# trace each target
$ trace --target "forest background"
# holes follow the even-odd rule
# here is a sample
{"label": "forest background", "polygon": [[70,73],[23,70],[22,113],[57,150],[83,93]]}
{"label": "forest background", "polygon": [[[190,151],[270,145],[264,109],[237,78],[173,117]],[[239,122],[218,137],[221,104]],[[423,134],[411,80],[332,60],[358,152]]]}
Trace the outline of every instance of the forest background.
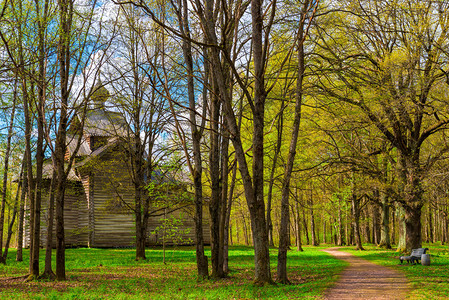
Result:
{"label": "forest background", "polygon": [[[338,245],[354,244],[361,250],[365,241],[387,248],[396,247],[399,252],[422,246],[422,240],[447,242],[447,153],[449,59],[448,34],[449,24],[448,1],[376,1],[372,0],[324,1],[212,1],[143,1],[4,0],[0,5],[1,71],[1,150],[2,184],[0,226],[0,260],[5,264],[11,243],[18,248],[17,259],[22,259],[23,220],[28,212],[30,223],[30,279],[40,277],[39,254],[42,204],[54,207],[55,216],[48,216],[56,225],[56,243],[56,279],[65,280],[64,209],[64,189],[76,156],[66,157],[71,119],[85,115],[96,88],[104,85],[111,93],[110,108],[125,114],[130,130],[126,140],[137,195],[131,205],[136,221],[136,259],[145,259],[146,219],[150,200],[143,178],[157,168],[178,166],[178,178],[188,178],[192,187],[191,200],[195,207],[196,264],[198,277],[226,277],[228,244],[245,244],[254,246],[255,283],[272,282],[268,247],[278,246],[277,281],[287,283],[287,251],[294,242],[299,250],[303,243],[315,245],[332,242]],[[53,169],[52,197],[42,198],[43,165],[46,158],[51,158]],[[202,226],[203,208],[210,214],[211,238],[210,270],[204,250]],[[44,275],[53,278],[51,247],[47,247]]]}

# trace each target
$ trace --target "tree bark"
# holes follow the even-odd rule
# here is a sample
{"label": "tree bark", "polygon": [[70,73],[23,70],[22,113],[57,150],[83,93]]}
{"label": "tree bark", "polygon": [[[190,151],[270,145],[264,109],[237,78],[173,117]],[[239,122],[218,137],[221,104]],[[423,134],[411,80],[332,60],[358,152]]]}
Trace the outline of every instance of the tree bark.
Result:
{"label": "tree bark", "polygon": [[272,202],[274,181],[274,177],[277,165],[277,163],[282,144],[283,124],[284,99],[282,99],[281,102],[280,112],[278,116],[278,120],[276,128],[277,130],[277,139],[271,168],[269,181],[268,185],[267,204],[267,210],[266,214],[268,235],[269,237],[269,246],[272,247],[274,246],[273,233],[273,227],[271,215],[272,213]]}
{"label": "tree bark", "polygon": [[9,222],[7,234],[7,238],[5,243],[5,247],[3,255],[3,260],[6,264],[8,252],[10,244],[11,239],[13,234],[13,228],[19,208],[19,197],[21,194],[22,188],[22,184],[21,180],[23,172],[24,164],[24,160],[22,163],[21,170],[19,174],[19,183],[17,189],[14,203],[13,212],[12,216]]}
{"label": "tree bark", "polygon": [[2,254],[3,246],[3,231],[5,219],[5,213],[7,193],[8,179],[9,162],[11,147],[11,141],[13,133],[15,116],[16,105],[17,95],[17,79],[14,86],[14,93],[13,97],[12,110],[10,116],[10,121],[8,129],[7,142],[5,151],[4,156],[4,160],[3,177],[1,198],[0,221],[0,263],[6,264],[6,257],[4,258]]}
{"label": "tree bark", "polygon": [[364,250],[363,246],[362,245],[360,234],[360,213],[359,200],[356,195],[354,191],[352,192],[351,201],[353,218],[354,222],[353,221],[354,234],[356,246],[356,250]]}
{"label": "tree bark", "polygon": [[379,245],[381,248],[390,249],[391,249],[390,232],[390,211],[389,206],[388,195],[386,191],[382,191],[380,195],[381,209],[381,233]]}
{"label": "tree bark", "polygon": [[307,223],[305,212],[305,210],[303,207],[302,212],[302,217],[303,227],[305,232],[306,240],[306,244],[309,245],[310,245],[309,233]]}
{"label": "tree bark", "polygon": [[43,278],[52,280],[56,277],[52,269],[52,256],[53,238],[54,216],[55,195],[56,183],[56,170],[53,170],[52,175],[49,198],[48,202],[47,227],[46,250],[45,257],[45,263],[44,272],[40,277]]}
{"label": "tree bark", "polygon": [[[301,232],[301,222],[299,210],[300,210],[298,202],[298,198],[296,202],[295,201],[296,215],[296,241],[297,251],[303,251],[302,245]],[[296,192],[297,194],[297,191]]]}
{"label": "tree bark", "polygon": [[[210,169],[211,191],[211,196],[209,205],[211,234],[211,262],[212,272],[211,276],[214,278],[220,278],[224,277],[223,266],[223,242],[220,235],[220,229],[223,225],[220,221],[221,212],[223,209],[222,197],[220,183],[220,158],[219,127],[220,107],[220,103],[217,96],[218,92],[216,90],[211,97],[210,104],[211,115],[210,120],[210,144],[209,161]],[[222,153],[222,155],[227,155],[227,153]]]}
{"label": "tree bark", "polygon": [[337,245],[340,246],[345,245],[344,231],[342,218],[341,201],[341,197],[337,195],[339,203],[338,204],[338,241]]}
{"label": "tree bark", "polygon": [[[277,282],[286,284],[290,283],[287,274],[287,251],[289,247],[290,238],[288,234],[290,222],[289,218],[290,214],[289,209],[290,184],[296,152],[298,138],[300,125],[303,97],[303,82],[305,70],[304,35],[304,29],[306,14],[309,9],[309,1],[305,1],[303,5],[302,16],[297,35],[297,56],[298,62],[297,66],[298,70],[298,75],[296,85],[296,98],[293,124],[291,133],[291,137],[287,162],[285,166],[284,175],[282,186],[281,211],[281,220],[279,236],[278,262],[277,267]],[[278,137],[278,143],[281,144],[281,137]]]}
{"label": "tree bark", "polygon": [[228,254],[229,244],[232,243],[232,233],[230,223],[231,211],[234,193],[236,178],[237,170],[236,165],[234,165],[232,174],[232,178],[227,201],[226,212],[226,218],[224,224],[224,237],[223,260],[223,270],[226,275],[229,271],[229,261]]}
{"label": "tree bark", "polygon": [[310,227],[312,243],[313,246],[318,246],[319,244],[316,233],[316,228],[314,210],[314,206],[312,190],[311,188],[310,193],[309,205],[310,219]]}

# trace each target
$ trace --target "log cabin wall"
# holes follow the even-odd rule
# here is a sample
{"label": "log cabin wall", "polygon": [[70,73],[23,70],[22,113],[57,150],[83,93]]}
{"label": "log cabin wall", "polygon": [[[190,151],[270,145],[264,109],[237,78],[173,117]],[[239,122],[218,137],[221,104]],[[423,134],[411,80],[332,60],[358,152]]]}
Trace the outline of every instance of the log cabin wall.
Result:
{"label": "log cabin wall", "polygon": [[[163,231],[161,227],[163,224],[162,219],[169,219],[173,217],[180,221],[179,228],[178,237],[175,239],[171,237],[166,237],[164,242],[168,245],[191,245],[195,244],[195,238],[194,205],[188,205],[175,211],[166,210],[166,214],[161,213],[161,215],[150,217],[148,223],[148,245],[161,245],[163,242]],[[203,207],[203,226],[204,244],[210,244],[210,227],[208,213],[208,207]],[[157,230],[158,226],[160,230]]]}
{"label": "log cabin wall", "polygon": [[[81,183],[76,181],[70,181],[67,183],[64,202],[64,216],[65,238],[65,243],[67,247],[87,246],[88,237],[87,210],[87,201]],[[46,247],[47,232],[49,199],[49,192],[50,180],[44,180],[42,197],[41,218],[40,247]],[[25,248],[30,246],[29,233],[29,210],[26,206],[27,218],[25,218],[25,228],[23,244]],[[52,247],[56,247],[56,224],[54,221],[53,228],[53,238]]]}
{"label": "log cabin wall", "polygon": [[133,212],[130,208],[134,207],[134,192],[128,172],[124,156],[119,151],[117,146],[106,153],[97,161],[97,165],[93,167],[90,177],[90,186],[92,198],[90,202],[92,207],[91,216],[93,227],[93,231],[91,247],[131,247],[135,245],[135,225]]}

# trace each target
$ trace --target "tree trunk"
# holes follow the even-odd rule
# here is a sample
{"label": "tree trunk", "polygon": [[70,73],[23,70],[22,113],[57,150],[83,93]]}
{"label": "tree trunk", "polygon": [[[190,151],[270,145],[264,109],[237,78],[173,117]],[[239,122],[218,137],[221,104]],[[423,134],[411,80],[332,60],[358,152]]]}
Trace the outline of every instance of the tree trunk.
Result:
{"label": "tree trunk", "polygon": [[[287,276],[287,252],[290,239],[288,234],[290,221],[289,218],[290,215],[289,210],[290,183],[293,170],[300,125],[303,93],[303,81],[305,69],[303,40],[304,34],[303,22],[298,29],[297,39],[299,44],[297,53],[298,63],[298,74],[296,90],[296,98],[294,119],[291,133],[291,137],[287,162],[285,166],[284,175],[282,186],[281,211],[281,222],[279,236],[278,262],[277,269],[277,282],[285,284],[290,283]],[[305,14],[308,7],[308,1],[305,0],[303,14]],[[281,137],[278,137],[278,142],[281,143]]]}
{"label": "tree trunk", "polygon": [[366,243],[372,243],[370,231],[370,227],[369,216],[368,207],[366,206],[364,210],[360,210],[363,214],[364,221],[363,225],[364,224],[363,228],[364,228],[363,232],[364,236],[364,239]]}
{"label": "tree trunk", "polygon": [[23,227],[25,212],[25,204],[27,191],[28,187],[27,172],[26,167],[27,169],[26,160],[25,162],[26,157],[24,155],[24,168],[23,175],[19,179],[23,181],[22,185],[20,203],[17,236],[17,246],[16,261],[20,262],[23,261],[23,232],[24,228]]}
{"label": "tree trunk", "polygon": [[[5,247],[3,255],[3,260],[6,264],[7,258],[7,256],[13,232],[13,228],[18,211],[19,207],[19,196],[21,193],[22,187],[22,183],[20,180],[18,186],[16,193],[13,210],[13,213],[11,219],[10,218],[7,234],[7,238],[5,243]],[[19,176],[19,181],[22,177],[24,165],[24,162],[22,162],[22,165],[21,170]]]}
{"label": "tree trunk", "polygon": [[405,235],[406,251],[409,252],[413,249],[422,247],[421,224],[421,211],[422,207],[419,205],[414,207],[410,206],[405,207],[405,220],[404,218],[405,226]]}
{"label": "tree trunk", "polygon": [[[246,156],[233,108],[232,98],[227,87],[223,67],[221,63],[219,49],[215,47],[209,48],[213,74],[219,91],[223,106],[223,110],[234,147],[243,185],[248,208],[250,214],[255,256],[255,284],[262,285],[272,281],[271,276],[269,259],[268,235],[266,226],[264,193],[264,111],[266,95],[264,81],[264,73],[265,61],[263,55],[263,45],[262,36],[263,25],[262,0],[251,0],[252,26],[252,43],[254,71],[253,132],[253,144],[252,152],[253,156],[252,177],[246,160]],[[213,1],[207,1],[204,13],[204,27],[208,42],[212,45],[219,45],[215,30],[214,5]]]}
{"label": "tree trunk", "polygon": [[404,210],[402,207],[398,207],[399,214],[398,217],[398,241],[397,252],[406,252],[406,247],[405,228],[405,215]]}
{"label": "tree trunk", "polygon": [[53,280],[55,275],[52,269],[52,248],[53,238],[54,216],[55,195],[56,183],[56,170],[54,169],[52,173],[52,177],[51,181],[50,192],[48,203],[47,224],[47,232],[46,245],[45,262],[44,273],[39,277]]}
{"label": "tree trunk", "polygon": [[410,253],[412,249],[419,248],[422,246],[421,219],[421,211],[424,203],[422,198],[423,192],[421,184],[421,178],[422,174],[421,167],[419,163],[419,150],[408,155],[401,153],[399,159],[400,185],[403,197],[402,205],[404,214],[405,244],[405,248],[400,249]]}
{"label": "tree trunk", "polygon": [[[38,51],[39,63],[37,81],[38,100],[36,104],[37,116],[37,130],[36,153],[36,168],[34,204],[34,209],[32,213],[34,217],[33,231],[31,233],[33,236],[33,241],[30,248],[31,268],[31,275],[35,278],[39,277],[39,260],[40,238],[40,229],[42,190],[43,167],[44,157],[44,134],[45,112],[46,71],[45,64],[45,57],[46,53],[45,44],[45,24],[47,20],[48,6],[48,0],[45,0],[42,19],[38,21]],[[41,14],[40,9],[38,4],[36,4],[37,14]]]}
{"label": "tree trunk", "polygon": [[342,219],[341,200],[342,199],[338,196],[339,201],[338,210],[338,241],[337,245],[340,246],[341,246],[345,245],[344,232],[343,224]]}
{"label": "tree trunk", "polygon": [[316,234],[315,221],[313,203],[312,189],[311,188],[310,195],[309,205],[310,217],[310,225],[312,244],[314,246],[318,246],[319,244]]}
{"label": "tree trunk", "polygon": [[229,263],[228,254],[229,244],[232,243],[232,228],[230,225],[230,218],[235,186],[237,170],[236,165],[234,165],[233,170],[232,178],[227,201],[228,201],[226,208],[226,218],[224,224],[224,237],[223,260],[223,270],[226,275],[229,271]]}
{"label": "tree trunk", "polygon": [[[296,241],[297,251],[303,251],[302,245],[301,234],[301,222],[299,210],[300,210],[298,202],[298,198],[296,202],[295,201],[296,215]],[[296,192],[297,194],[297,189]]]}
{"label": "tree trunk", "polygon": [[284,104],[284,99],[282,99],[281,102],[276,129],[277,129],[277,139],[271,168],[269,181],[268,185],[267,204],[267,210],[266,214],[267,222],[267,227],[269,238],[269,244],[271,247],[274,246],[273,233],[273,227],[271,215],[272,213],[272,201],[274,181],[274,177],[277,166],[277,163],[282,144],[283,124],[284,116],[283,118]]}
{"label": "tree trunk", "polygon": [[325,221],[323,216],[323,225],[322,229],[323,233],[323,243],[326,244],[327,244],[326,231],[326,219]]}
{"label": "tree trunk", "polygon": [[10,116],[10,121],[8,131],[7,142],[5,151],[4,156],[4,161],[2,189],[1,197],[0,222],[0,263],[6,264],[6,258],[4,258],[2,254],[3,246],[3,232],[4,224],[5,220],[4,220],[6,204],[8,180],[8,176],[9,162],[11,147],[11,141],[13,133],[15,116],[16,105],[17,95],[17,80],[15,80],[13,100],[12,106],[12,110]]}
{"label": "tree trunk", "polygon": [[243,227],[243,231],[244,235],[245,245],[249,245],[248,229],[247,228],[245,215],[241,212],[243,224],[242,223]]}
{"label": "tree trunk", "polygon": [[433,233],[432,216],[432,210],[430,204],[429,205],[428,209],[427,226],[427,235],[428,239],[427,242],[429,242],[429,243],[434,241]]}
{"label": "tree trunk", "polygon": [[[189,115],[192,140],[193,154],[193,165],[190,170],[192,174],[193,178],[195,194],[195,238],[196,250],[197,272],[199,278],[204,279],[208,277],[208,262],[204,250],[203,217],[202,163],[201,150],[202,129],[197,127],[196,114],[196,104],[194,78],[193,60],[192,53],[192,46],[189,39],[183,39],[182,46],[183,54],[187,72],[187,81],[189,105],[190,111]],[[181,32],[188,37],[190,36],[188,9],[187,0],[178,1],[180,14],[178,16],[179,24]],[[209,75],[208,59],[205,59],[205,71],[203,95],[203,99],[206,99],[207,95],[205,88]],[[203,53],[208,53],[205,49]]]}
{"label": "tree trunk", "polygon": [[[223,247],[223,243],[220,236],[220,228],[224,224],[220,224],[220,220],[221,212],[223,208],[220,181],[220,156],[219,133],[220,104],[217,96],[218,92],[215,90],[210,97],[210,128],[210,142],[209,161],[210,169],[211,195],[209,205],[211,233],[211,260],[212,272],[211,276],[214,278],[220,278],[224,277],[223,268]],[[222,153],[222,155],[228,155],[226,154]]]}
{"label": "tree trunk", "polygon": [[390,234],[390,213],[388,197],[388,196],[385,190],[380,194],[381,206],[381,233],[379,245],[381,248],[390,249],[391,249]]}
{"label": "tree trunk", "polygon": [[309,245],[310,245],[310,242],[308,229],[306,217],[305,213],[305,209],[302,209],[302,217],[303,227],[305,232],[306,240],[306,244]]}
{"label": "tree trunk", "polygon": [[359,200],[356,195],[354,191],[353,191],[351,199],[352,209],[353,218],[354,222],[353,224],[354,230],[354,234],[356,246],[356,250],[364,250],[363,246],[362,245],[360,234],[360,215]]}
{"label": "tree trunk", "polygon": [[[140,133],[140,117],[138,112],[134,117],[136,128],[136,135],[133,137],[134,145],[133,149],[130,149],[129,153],[131,153],[129,159],[134,162],[132,167],[134,175],[133,182],[134,180],[134,189],[135,193],[134,200],[134,208],[136,227],[136,261],[142,260],[146,260],[145,246],[147,235],[147,216],[149,213],[149,196],[145,194],[144,188],[145,184],[143,177],[151,178],[151,166],[145,176],[144,158],[145,152],[143,148],[142,141],[139,135]],[[134,81],[136,85],[139,80],[137,74],[135,74]],[[135,107],[142,107],[137,103],[141,102],[137,99],[135,99]],[[150,148],[148,156],[151,157],[151,150]],[[147,164],[151,164],[150,160]]]}

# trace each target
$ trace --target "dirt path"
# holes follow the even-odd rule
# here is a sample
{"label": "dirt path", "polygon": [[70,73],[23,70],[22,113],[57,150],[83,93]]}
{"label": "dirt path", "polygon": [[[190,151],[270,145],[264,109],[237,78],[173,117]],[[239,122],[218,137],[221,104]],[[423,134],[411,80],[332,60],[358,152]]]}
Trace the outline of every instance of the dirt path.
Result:
{"label": "dirt path", "polygon": [[354,256],[348,253],[339,251],[335,248],[331,248],[322,251],[329,253],[337,258],[348,262],[349,266],[341,273],[341,277],[334,287],[329,289],[325,295],[325,299],[405,299],[410,289],[408,285],[406,277],[402,274],[392,269],[375,264]]}

